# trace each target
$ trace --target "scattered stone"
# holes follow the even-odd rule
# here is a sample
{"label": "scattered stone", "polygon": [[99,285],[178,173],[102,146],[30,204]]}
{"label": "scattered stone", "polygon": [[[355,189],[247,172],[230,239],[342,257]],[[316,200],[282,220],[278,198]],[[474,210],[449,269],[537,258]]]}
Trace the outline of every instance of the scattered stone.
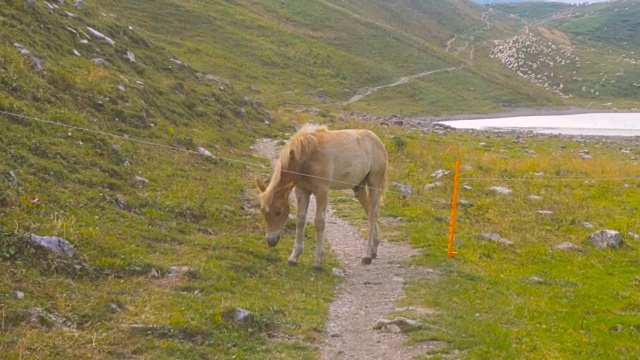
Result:
{"label": "scattered stone", "polygon": [[167,277],[173,277],[185,274],[190,271],[194,271],[192,270],[194,269],[188,266],[183,266],[179,267],[177,266],[173,266],[169,268],[169,273],[168,271]]}
{"label": "scattered stone", "polygon": [[77,16],[76,14],[66,11],[64,11],[64,13],[67,17],[72,18],[76,18]]}
{"label": "scattered stone", "polygon": [[160,273],[154,268],[153,267],[150,273],[152,278],[160,278]]}
{"label": "scattered stone", "polygon": [[134,176],[134,180],[141,183],[149,183],[149,180],[146,179],[142,177],[135,175]]}
{"label": "scattered stone", "polygon": [[540,214],[545,215],[549,215],[553,214],[553,211],[545,210],[538,210],[537,213]]}
{"label": "scattered stone", "polygon": [[82,55],[75,49],[72,50],[74,55],[79,57]]}
{"label": "scattered stone", "polygon": [[120,313],[122,310],[119,306],[113,303],[110,303],[108,308],[108,312],[112,314]]}
{"label": "scattered stone", "polygon": [[23,292],[19,291],[15,291],[14,294],[17,300],[23,300],[25,296],[25,294]]}
{"label": "scattered stone", "polygon": [[425,191],[426,190],[429,190],[434,188],[443,186],[443,183],[441,182],[437,182],[429,184],[428,184],[424,186]]}
{"label": "scattered stone", "polygon": [[379,319],[373,327],[373,329],[378,330],[391,325],[397,325],[400,329],[414,327],[418,325],[418,321],[409,319],[402,317],[396,317],[394,320]]}
{"label": "scattered stone", "polygon": [[102,58],[94,58],[90,60],[92,63],[105,66],[110,66],[111,64],[107,61]]}
{"label": "scattered stone", "polygon": [[481,237],[500,243],[506,245],[511,245],[515,244],[513,242],[502,237],[498,234],[494,233],[484,233],[480,235],[483,236]]}
{"label": "scattered stone", "polygon": [[584,160],[591,160],[594,158],[590,155],[586,154],[580,154],[580,157]]}
{"label": "scattered stone", "polygon": [[32,8],[35,7],[37,0],[24,0],[24,4],[27,6]]}
{"label": "scattered stone", "polygon": [[181,66],[185,66],[185,65],[182,61],[172,58],[169,59],[169,60]]}
{"label": "scattered stone", "polygon": [[129,50],[127,50],[126,56],[130,61],[135,63],[136,62],[136,58],[134,54]]}
{"label": "scattered stone", "polygon": [[544,199],[541,196],[531,195],[530,194],[529,199],[538,201]]}
{"label": "scattered stone", "polygon": [[464,185],[461,187],[465,190],[471,190],[474,188],[468,185]]}
{"label": "scattered stone", "polygon": [[586,228],[594,228],[594,225],[588,222],[583,222],[582,225]]}
{"label": "scattered stone", "polygon": [[29,316],[29,322],[34,325],[39,326],[55,327],[64,330],[71,330],[75,329],[75,325],[71,322],[59,316],[50,313],[40,308],[34,308],[29,310],[28,314]]}
{"label": "scattered stone", "polygon": [[637,234],[632,232],[628,232],[628,235],[632,237],[632,238],[636,240],[640,240],[640,235]]}
{"label": "scattered stone", "polygon": [[31,243],[51,250],[67,257],[74,257],[74,247],[66,240],[60,237],[40,236],[34,234],[30,234],[29,240]]}
{"label": "scattered stone", "polygon": [[461,171],[470,171],[472,170],[472,166],[466,165],[464,165],[460,167]]}
{"label": "scattered stone", "polygon": [[34,66],[37,71],[41,71],[43,68],[40,60],[34,56],[31,52],[18,43],[14,43],[14,47],[16,47],[20,53],[28,57],[34,65]]}
{"label": "scattered stone", "polygon": [[232,310],[226,314],[225,318],[232,319],[236,322],[245,324],[253,322],[254,318],[254,314],[249,311],[242,308],[237,307]]}
{"label": "scattered stone", "polygon": [[106,41],[113,46],[115,46],[115,41],[105,35],[94,29],[90,27],[87,27],[87,28],[92,36],[96,38],[105,40]]}
{"label": "scattered stone", "polygon": [[495,187],[490,187],[489,189],[496,192],[500,194],[508,194],[512,192],[512,190],[504,187],[493,186]]}
{"label": "scattered stone", "polygon": [[408,197],[417,192],[415,189],[407,185],[400,184],[396,182],[393,182],[392,185],[393,186],[400,190],[401,193],[403,197]]}
{"label": "scattered stone", "polygon": [[205,156],[210,157],[214,157],[209,151],[201,147],[198,147],[198,153]]}
{"label": "scattered stone", "polygon": [[540,172],[536,173],[532,173],[534,176],[541,177],[545,175],[544,172]]}
{"label": "scattered stone", "polygon": [[622,247],[623,243],[621,235],[618,231],[610,230],[601,230],[593,233],[588,237],[588,241],[593,245],[601,249],[609,248],[614,249],[618,249]]}
{"label": "scattered stone", "polygon": [[124,86],[120,85],[119,84],[116,88],[120,91],[122,92],[126,92],[126,90]]}
{"label": "scattered stone", "polygon": [[431,174],[431,177],[436,178],[442,178],[442,177],[447,175],[451,172],[443,169],[440,169]]}
{"label": "scattered stone", "polygon": [[83,10],[87,7],[86,6],[83,0],[75,0],[75,5],[74,5],[77,10]]}
{"label": "scattered stone", "polygon": [[576,245],[572,243],[568,242],[565,242],[561,244],[557,246],[556,245],[556,249],[565,250],[569,250],[578,249],[580,248]]}
{"label": "scattered stone", "polygon": [[528,278],[528,281],[532,283],[542,283],[545,281],[542,278],[534,276],[532,276]]}
{"label": "scattered stone", "polygon": [[337,268],[333,267],[335,268],[332,268],[332,274],[337,277],[344,278],[345,278],[345,273],[341,270]]}
{"label": "scattered stone", "polygon": [[125,201],[123,196],[119,194],[116,197],[115,202],[118,207],[119,208],[124,211],[126,211],[130,210],[130,208]]}

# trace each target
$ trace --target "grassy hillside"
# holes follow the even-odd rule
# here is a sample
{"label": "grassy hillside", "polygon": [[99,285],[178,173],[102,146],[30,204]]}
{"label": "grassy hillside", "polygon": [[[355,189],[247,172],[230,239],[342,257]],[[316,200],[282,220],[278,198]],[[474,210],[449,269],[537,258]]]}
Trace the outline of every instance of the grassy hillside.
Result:
{"label": "grassy hillside", "polygon": [[[71,1],[28,4],[21,0],[2,0],[0,11],[0,205],[0,304],[2,316],[0,352],[5,358],[178,359],[215,358],[316,358],[318,345],[322,338],[327,305],[338,281],[328,272],[311,272],[309,250],[297,269],[283,266],[292,241],[290,235],[274,250],[265,246],[261,219],[255,208],[255,177],[268,177],[266,162],[251,156],[250,146],[258,137],[286,137],[294,124],[309,120],[304,114],[290,112],[273,119],[268,111],[286,107],[321,106],[327,122],[335,120],[330,111],[420,115],[502,111],[511,108],[567,105],[567,101],[520,77],[489,57],[491,40],[509,27],[495,24],[485,29],[483,10],[463,1],[441,2],[362,2],[359,7],[337,1],[278,1],[239,0],[231,2],[154,0],[146,1],[85,1],[86,7],[78,10]],[[26,241],[32,235],[63,237],[75,247],[76,254],[69,258],[48,253]],[[386,88],[348,106],[341,105],[363,88],[390,84],[404,76],[454,67],[458,69],[409,80],[404,86]],[[254,316],[244,324],[231,320],[235,308],[248,309]],[[446,51],[447,37],[465,39]],[[603,49],[593,50],[593,62],[607,56]],[[393,160],[401,170],[406,159],[395,152]],[[392,175],[403,182],[415,169]],[[399,203],[391,201],[390,212],[402,213]],[[330,254],[325,267],[338,266]],[[383,136],[391,149],[396,142]],[[201,156],[205,149],[216,156]]]}
{"label": "grassy hillside", "polygon": [[[636,65],[640,62],[636,52],[634,30],[638,23],[634,15],[640,7],[638,2],[615,2],[581,6],[566,7],[562,12],[552,11],[552,4],[535,3],[527,4],[498,5],[494,8],[500,13],[518,14],[524,17],[521,31],[517,34],[497,42],[491,53],[492,57],[521,76],[564,97],[570,103],[583,108],[600,108],[612,110],[639,109],[639,85],[636,80],[640,74],[640,68]],[[545,18],[543,14],[548,11],[552,16]],[[536,18],[534,22],[528,23],[528,18]]]}
{"label": "grassy hillside", "polygon": [[[246,92],[259,91],[259,96],[271,106],[323,106],[328,109],[347,111],[355,110],[391,114],[398,113],[399,104],[430,90],[417,83],[417,89],[406,98],[391,97],[377,109],[359,103],[341,107],[362,88],[393,84],[400,78],[425,72],[459,66],[468,61],[469,55],[459,58],[443,51],[444,43],[457,32],[474,32],[482,27],[482,9],[466,2],[396,2],[392,5],[381,1],[353,3],[319,1],[305,2],[286,1],[277,3],[255,0],[230,3],[162,0],[135,2],[113,0],[98,4],[157,43],[167,47],[186,63],[234,82]],[[466,82],[484,82],[495,91],[508,86],[503,102],[522,107],[531,105],[529,83],[515,78],[513,82],[494,88],[493,75],[482,71],[460,69],[465,75],[449,83],[451,93],[467,94],[471,92]],[[404,110],[405,114],[421,115],[451,113],[450,104],[423,104]],[[561,105],[562,101],[540,90],[535,96],[541,103]],[[495,106],[490,111],[502,111],[503,107]],[[468,104],[469,111],[474,112],[474,104]],[[179,14],[168,18],[166,13]],[[498,73],[505,73],[504,69],[497,68]]]}
{"label": "grassy hillside", "polygon": [[[41,1],[33,8],[25,7],[22,1],[4,1],[0,7],[0,154],[0,303],[2,318],[0,353],[7,359],[31,358],[100,359],[125,358],[312,358],[336,281],[329,273],[314,273],[305,265],[293,270],[282,266],[289,246],[270,249],[264,244],[261,220],[255,210],[254,177],[266,177],[268,170],[248,164],[263,164],[262,160],[251,157],[249,147],[257,137],[275,135],[274,128],[282,130],[249,94],[243,94],[218,74],[175,63],[176,55],[89,2],[83,11],[68,3],[51,11]],[[30,235],[63,237],[76,248],[72,258],[51,254],[26,242]],[[240,325],[226,316],[238,306],[255,314],[249,322]],[[116,45],[90,35],[87,26],[107,35]],[[198,155],[199,147],[226,158],[220,159]],[[15,42],[31,53],[39,62],[20,52]],[[135,55],[135,63],[127,57],[127,50]],[[91,62],[99,57],[109,64]],[[330,257],[326,266],[336,265]],[[17,117],[6,112],[35,118]]]}
{"label": "grassy hillside", "polygon": [[498,3],[491,6],[493,8],[498,11],[515,15],[525,21],[533,21],[545,19],[572,8],[572,6],[568,4],[557,2],[548,3],[540,2],[509,2],[507,3]]}
{"label": "grassy hillside", "polygon": [[637,36],[640,26],[640,2],[636,1],[620,1],[609,4],[596,4],[586,8],[575,10],[570,17],[558,20],[557,25],[563,30],[585,41],[596,42],[606,46],[616,46],[622,49],[630,51],[637,50],[640,45],[640,41]]}

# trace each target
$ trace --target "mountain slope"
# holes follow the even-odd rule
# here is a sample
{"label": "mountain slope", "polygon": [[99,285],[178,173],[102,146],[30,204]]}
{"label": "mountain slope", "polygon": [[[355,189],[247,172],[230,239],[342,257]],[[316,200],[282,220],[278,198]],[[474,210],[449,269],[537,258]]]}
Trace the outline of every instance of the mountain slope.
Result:
{"label": "mountain slope", "polygon": [[[274,105],[292,104],[337,106],[344,103],[363,88],[392,84],[402,77],[459,66],[471,56],[468,51],[463,59],[446,53],[443,48],[446,39],[457,31],[475,32],[481,25],[482,9],[466,2],[437,2],[438,12],[430,13],[425,2],[398,1],[393,6],[381,1],[368,2],[357,8],[353,3],[319,1],[309,2],[281,1],[276,3],[256,0],[246,0],[229,3],[159,0],[140,3],[117,0],[103,3],[116,15],[158,43],[168,47],[182,60],[198,68],[220,74],[247,89],[259,89],[264,100]],[[522,107],[540,104],[561,104],[560,100],[541,91],[531,97],[529,84],[514,77],[507,83],[497,85],[480,71],[461,69],[468,81],[484,83],[506,103]],[[423,81],[408,97],[400,98],[398,103],[386,101],[377,109],[368,104],[356,103],[345,109],[394,114],[400,106],[409,114],[438,114],[466,111],[449,102],[441,105],[424,104],[421,94],[428,93],[433,88]],[[481,98],[483,94],[471,93],[465,81],[450,83],[451,91]],[[501,107],[493,106],[488,109],[483,106],[469,111],[497,111]],[[168,11],[181,14],[174,18],[162,18]],[[398,25],[402,18],[410,19],[403,28]],[[457,12],[448,18],[440,14],[448,13],[449,9]],[[495,98],[487,98],[485,102],[494,102]],[[413,102],[409,109],[404,105]],[[497,67],[496,72],[505,72]]]}

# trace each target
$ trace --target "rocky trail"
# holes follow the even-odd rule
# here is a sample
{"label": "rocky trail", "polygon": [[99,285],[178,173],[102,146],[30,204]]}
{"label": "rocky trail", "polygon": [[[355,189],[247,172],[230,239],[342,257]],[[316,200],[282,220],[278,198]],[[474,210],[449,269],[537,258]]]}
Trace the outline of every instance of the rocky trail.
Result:
{"label": "rocky trail", "polygon": [[[359,230],[337,216],[329,208],[325,233],[328,250],[334,253],[342,265],[346,279],[339,287],[335,301],[331,304],[325,330],[325,340],[321,347],[321,359],[410,359],[428,350],[442,346],[437,342],[422,343],[411,346],[404,345],[406,337],[396,325],[381,325],[378,320],[385,319],[394,320],[393,312],[398,310],[398,302],[403,295],[403,285],[406,280],[419,276],[428,277],[436,277],[433,270],[408,265],[408,260],[418,252],[408,244],[384,241],[384,234],[378,250],[378,258],[370,266],[361,265],[361,259],[366,242]],[[258,155],[268,158],[274,163],[279,153],[274,140],[263,139],[254,145],[254,150]],[[413,313],[417,316],[424,316],[432,311],[426,309],[402,309],[403,313]],[[315,202],[312,196],[309,212],[311,218],[315,213]]]}

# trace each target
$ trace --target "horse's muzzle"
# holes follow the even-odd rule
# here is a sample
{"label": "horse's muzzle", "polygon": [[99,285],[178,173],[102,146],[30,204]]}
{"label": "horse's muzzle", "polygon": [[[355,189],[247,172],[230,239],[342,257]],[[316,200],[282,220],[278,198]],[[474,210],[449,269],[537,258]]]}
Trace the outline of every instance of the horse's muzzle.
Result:
{"label": "horse's muzzle", "polygon": [[275,247],[278,243],[280,239],[280,233],[278,232],[273,232],[275,233],[271,233],[267,234],[267,241],[269,246],[271,247]]}

